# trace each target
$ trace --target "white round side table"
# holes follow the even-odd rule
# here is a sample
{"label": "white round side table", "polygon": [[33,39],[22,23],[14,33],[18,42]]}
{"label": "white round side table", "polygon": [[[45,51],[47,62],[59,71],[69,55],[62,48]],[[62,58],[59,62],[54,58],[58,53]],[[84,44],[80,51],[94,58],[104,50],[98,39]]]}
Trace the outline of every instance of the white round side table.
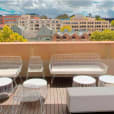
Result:
{"label": "white round side table", "polygon": [[13,91],[13,80],[10,78],[0,78],[0,93],[6,92],[9,93]]}
{"label": "white round side table", "polygon": [[103,75],[99,77],[99,86],[103,86],[112,85],[114,86],[114,76],[112,75]]}
{"label": "white round side table", "polygon": [[76,87],[95,87],[96,85],[96,79],[90,76],[82,75],[78,76],[74,76],[73,81],[73,86]]}

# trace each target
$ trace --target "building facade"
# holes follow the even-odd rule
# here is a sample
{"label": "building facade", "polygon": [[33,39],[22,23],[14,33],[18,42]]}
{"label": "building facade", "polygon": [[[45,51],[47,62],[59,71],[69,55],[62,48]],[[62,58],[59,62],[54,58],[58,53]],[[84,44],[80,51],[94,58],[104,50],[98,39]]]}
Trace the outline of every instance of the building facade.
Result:
{"label": "building facade", "polygon": [[0,16],[0,24],[6,24],[10,26],[11,27],[13,25],[17,25],[18,20],[20,16],[16,15],[8,15],[6,16]]}
{"label": "building facade", "polygon": [[72,27],[72,28],[75,32],[82,31],[88,31],[88,33],[91,33],[97,30],[100,31],[102,31],[106,29],[111,29],[111,25],[109,21],[103,20],[96,20],[95,18],[80,16],[74,16],[73,18],[69,20],[65,20],[63,21],[63,25],[67,25]]}
{"label": "building facade", "polygon": [[38,31],[41,26],[42,28],[42,25],[44,25],[56,31],[60,31],[60,28],[63,26],[71,26],[73,31],[75,32],[82,31],[88,31],[88,33],[95,32],[93,31],[99,30],[97,31],[102,31],[106,29],[112,29],[110,22],[107,20],[97,20],[94,18],[82,16],[77,16],[71,17],[73,18],[68,20],[52,19],[47,19],[33,18],[32,16],[28,15],[24,15],[20,17],[18,21],[18,24],[25,27],[26,28],[33,31]]}
{"label": "building facade", "polygon": [[24,15],[20,17],[18,21],[18,25],[25,27],[27,29],[34,31],[34,32],[37,31],[44,25],[56,31],[60,29],[62,22],[61,20],[57,19],[41,19],[37,17],[38,18],[28,15]]}
{"label": "building facade", "polygon": [[55,41],[88,41],[89,39],[89,37],[87,33],[83,33],[83,34],[79,36],[77,33],[70,34],[66,33],[62,34],[57,34],[57,33],[53,35],[52,40]]}

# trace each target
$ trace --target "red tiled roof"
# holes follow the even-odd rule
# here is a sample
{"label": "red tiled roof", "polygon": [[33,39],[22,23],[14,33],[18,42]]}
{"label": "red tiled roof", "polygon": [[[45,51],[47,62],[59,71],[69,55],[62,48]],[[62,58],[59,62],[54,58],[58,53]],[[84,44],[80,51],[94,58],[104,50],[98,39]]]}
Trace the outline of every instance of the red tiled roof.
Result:
{"label": "red tiled roof", "polygon": [[41,19],[38,17],[33,17],[33,19]]}

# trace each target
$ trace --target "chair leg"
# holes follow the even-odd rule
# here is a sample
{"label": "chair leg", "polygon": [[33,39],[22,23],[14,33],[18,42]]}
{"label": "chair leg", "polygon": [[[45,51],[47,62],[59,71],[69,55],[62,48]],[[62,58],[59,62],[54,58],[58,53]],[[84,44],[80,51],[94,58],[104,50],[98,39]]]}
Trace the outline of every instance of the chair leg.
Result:
{"label": "chair leg", "polygon": [[3,111],[3,108],[1,104],[0,109],[0,113],[4,112]]}
{"label": "chair leg", "polygon": [[55,77],[55,76],[54,74],[51,80],[51,85],[53,85]]}
{"label": "chair leg", "polygon": [[20,82],[23,83],[21,76],[19,76]]}
{"label": "chair leg", "polygon": [[40,103],[41,109],[40,107],[41,113],[41,114],[45,114],[44,103],[43,99],[44,98],[40,97]]}
{"label": "chair leg", "polygon": [[17,85],[16,78],[12,79],[14,80],[15,88],[17,88]]}
{"label": "chair leg", "polygon": [[29,72],[27,72],[26,80],[27,80],[29,76]]}
{"label": "chair leg", "polygon": [[42,75],[45,80],[45,74],[43,70]]}

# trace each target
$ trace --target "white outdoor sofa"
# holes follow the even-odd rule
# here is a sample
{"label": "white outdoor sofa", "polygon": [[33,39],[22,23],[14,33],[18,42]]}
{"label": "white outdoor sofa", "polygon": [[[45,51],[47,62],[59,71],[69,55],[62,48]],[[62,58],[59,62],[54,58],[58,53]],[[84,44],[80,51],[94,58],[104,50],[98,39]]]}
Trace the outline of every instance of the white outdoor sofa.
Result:
{"label": "white outdoor sofa", "polygon": [[97,112],[110,112],[114,111],[114,87],[87,87],[83,88],[77,87],[79,88],[67,88],[67,103],[68,109],[70,113],[80,113]]}
{"label": "white outdoor sofa", "polygon": [[[59,76],[61,74],[77,75],[84,74],[84,75],[86,74],[90,74],[90,75],[94,74],[97,75],[95,74],[99,75],[106,74],[108,69],[108,66],[103,63],[102,62],[99,56],[96,54],[90,53],[92,54],[58,54],[51,57],[51,60],[49,66],[50,72],[53,76],[54,79],[55,76]],[[52,80],[53,82],[53,79]]]}

